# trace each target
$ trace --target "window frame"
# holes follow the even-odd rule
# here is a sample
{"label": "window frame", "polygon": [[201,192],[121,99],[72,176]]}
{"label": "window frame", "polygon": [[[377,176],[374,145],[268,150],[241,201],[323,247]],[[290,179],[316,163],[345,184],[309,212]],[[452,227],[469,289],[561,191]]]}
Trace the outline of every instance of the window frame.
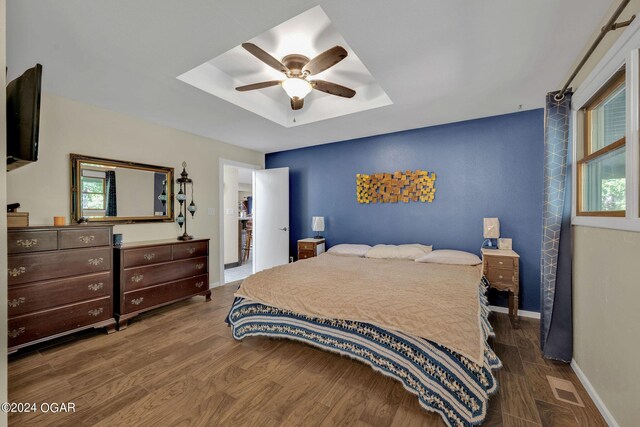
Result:
{"label": "window frame", "polygon": [[[640,232],[640,50],[640,20],[634,20],[623,32],[579,86],[572,97],[571,144],[572,213],[572,225]],[[585,119],[582,108],[589,104],[616,75],[623,67],[625,71],[626,99],[625,165],[626,169],[626,210],[624,216],[608,216],[578,215],[578,161],[585,153],[584,139],[585,129]]]}
{"label": "window frame", "polygon": [[[81,194],[100,194],[103,196],[102,209],[96,209],[84,208],[81,200],[81,206],[83,211],[97,212],[101,212],[106,210],[106,178],[90,176],[81,176]],[[83,186],[83,180],[87,178],[98,180],[102,180],[102,186],[103,190],[101,193],[93,192],[85,192]]]}
{"label": "window frame", "polygon": [[[626,135],[614,142],[593,152],[592,149],[592,113],[606,98],[620,88],[626,81],[626,73],[624,68],[616,73],[585,106],[581,108],[584,123],[582,156],[577,162],[577,197],[576,216],[596,216],[625,217],[627,210],[605,211],[587,211],[583,210],[583,205],[584,201],[583,194],[585,186],[583,171],[585,167],[588,163],[597,159],[603,157],[613,151],[626,146]],[[625,92],[627,91],[626,84],[625,86]]]}

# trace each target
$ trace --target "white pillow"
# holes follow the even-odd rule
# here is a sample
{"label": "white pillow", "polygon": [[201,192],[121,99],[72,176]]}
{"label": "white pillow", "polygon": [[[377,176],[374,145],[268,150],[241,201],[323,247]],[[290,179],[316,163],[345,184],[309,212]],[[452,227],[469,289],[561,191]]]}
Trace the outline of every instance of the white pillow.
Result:
{"label": "white pillow", "polygon": [[345,256],[364,257],[367,252],[371,249],[371,246],[362,244],[340,244],[330,247],[327,252],[336,255]]}
{"label": "white pillow", "polygon": [[453,250],[436,250],[415,260],[416,262],[431,263],[465,265],[478,265],[483,261],[475,254],[463,251]]}
{"label": "white pillow", "polygon": [[409,259],[414,260],[423,256],[431,251],[432,247],[418,244],[406,244],[397,246],[395,245],[381,245],[377,245],[370,249],[366,254],[366,258],[383,259]]}

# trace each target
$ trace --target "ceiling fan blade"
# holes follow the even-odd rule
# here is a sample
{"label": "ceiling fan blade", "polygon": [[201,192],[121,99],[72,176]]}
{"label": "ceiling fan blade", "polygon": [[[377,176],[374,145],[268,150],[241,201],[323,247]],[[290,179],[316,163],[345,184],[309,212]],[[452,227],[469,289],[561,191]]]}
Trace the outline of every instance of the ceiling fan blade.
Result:
{"label": "ceiling fan blade", "polygon": [[290,98],[291,106],[292,110],[298,110],[303,108],[304,100],[303,98],[299,98],[295,97],[297,98]]}
{"label": "ceiling fan blade", "polygon": [[257,58],[266,64],[279,71],[286,74],[290,72],[288,68],[278,60],[262,49],[256,45],[252,43],[243,43],[242,47]]}
{"label": "ceiling fan blade", "polygon": [[335,65],[347,57],[348,53],[342,46],[335,46],[323,52],[312,59],[303,67],[303,73],[306,72],[310,75],[315,75]]}
{"label": "ceiling fan blade", "polygon": [[275,80],[271,81],[268,81],[241,86],[236,88],[237,91],[247,91],[265,88],[273,86],[275,86],[281,83],[281,81],[279,80]]}
{"label": "ceiling fan blade", "polygon": [[314,89],[333,95],[348,98],[352,98],[356,93],[356,91],[347,87],[334,83],[321,80],[314,80],[310,82]]}

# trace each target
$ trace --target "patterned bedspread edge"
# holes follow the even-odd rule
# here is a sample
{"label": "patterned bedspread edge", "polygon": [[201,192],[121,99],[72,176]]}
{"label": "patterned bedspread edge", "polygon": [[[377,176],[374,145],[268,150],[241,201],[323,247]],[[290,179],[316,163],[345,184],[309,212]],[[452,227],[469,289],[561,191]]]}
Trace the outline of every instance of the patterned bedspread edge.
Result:
{"label": "patterned bedspread edge", "polygon": [[[449,426],[473,426],[481,424],[486,417],[489,397],[497,391],[497,384],[493,372],[503,366],[489,345],[485,345],[484,362],[482,367],[469,359],[447,348],[425,339],[385,329],[366,323],[346,320],[311,317],[241,298],[236,298],[227,318],[227,322],[232,328],[233,338],[240,340],[248,336],[263,336],[293,339],[336,353],[347,356],[367,364],[375,370],[400,381],[407,390],[417,396],[421,405],[424,409],[438,413]],[[489,309],[486,294],[488,283],[483,276],[479,289],[481,323],[485,341],[495,334],[488,320]]]}

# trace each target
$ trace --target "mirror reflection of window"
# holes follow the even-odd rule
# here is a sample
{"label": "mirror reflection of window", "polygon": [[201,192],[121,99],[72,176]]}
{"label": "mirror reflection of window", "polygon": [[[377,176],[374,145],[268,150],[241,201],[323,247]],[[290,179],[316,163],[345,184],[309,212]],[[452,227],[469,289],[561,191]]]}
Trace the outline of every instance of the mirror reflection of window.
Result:
{"label": "mirror reflection of window", "polygon": [[97,170],[85,168],[82,173],[81,181],[82,195],[82,204],[83,216],[88,217],[100,217],[105,215],[106,201],[106,181],[105,172]]}

